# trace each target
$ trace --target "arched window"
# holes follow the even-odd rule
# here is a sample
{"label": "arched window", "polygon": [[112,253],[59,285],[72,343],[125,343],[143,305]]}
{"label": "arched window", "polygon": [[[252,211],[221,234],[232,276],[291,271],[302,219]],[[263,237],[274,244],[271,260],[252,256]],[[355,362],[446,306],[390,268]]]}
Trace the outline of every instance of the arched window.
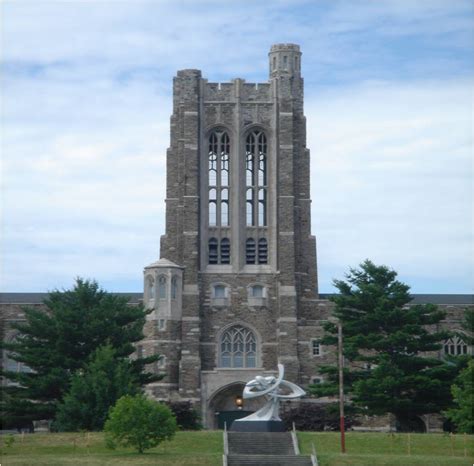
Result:
{"label": "arched window", "polygon": [[267,240],[264,238],[260,238],[258,244],[258,263],[261,264],[267,264],[268,260],[268,247]]}
{"label": "arched window", "polygon": [[251,238],[248,238],[246,242],[246,263],[249,264],[255,264],[256,262],[256,247],[255,240]]}
{"label": "arched window", "polygon": [[208,252],[209,264],[217,264],[218,262],[218,242],[216,238],[210,238],[208,244],[208,248],[209,248]]}
{"label": "arched window", "polygon": [[444,354],[449,355],[464,355],[468,354],[468,346],[460,337],[456,335],[446,340],[443,345]]}
{"label": "arched window", "polygon": [[220,346],[220,367],[235,368],[252,368],[256,367],[257,351],[257,347],[255,334],[249,329],[240,325],[235,325],[224,332],[221,337]]}
{"label": "arched window", "polygon": [[153,277],[149,276],[146,281],[147,289],[147,296],[149,300],[151,300],[155,299],[155,288],[154,284],[155,284]]}
{"label": "arched window", "polygon": [[254,130],[246,137],[246,222],[247,226],[267,226],[267,140],[264,132],[258,130]]}
{"label": "arched window", "polygon": [[178,281],[176,276],[173,276],[171,282],[171,297],[172,299],[176,299],[177,295],[177,288]]}
{"label": "arched window", "polygon": [[228,226],[230,217],[229,212],[230,157],[230,140],[227,132],[221,129],[216,129],[210,134],[209,139],[208,169],[209,183],[209,226]]}
{"label": "arched window", "polygon": [[167,280],[165,276],[160,276],[158,282],[158,288],[159,298],[161,299],[165,299],[167,296]]}
{"label": "arched window", "polygon": [[221,241],[221,264],[230,264],[230,242],[228,238],[223,238]]}

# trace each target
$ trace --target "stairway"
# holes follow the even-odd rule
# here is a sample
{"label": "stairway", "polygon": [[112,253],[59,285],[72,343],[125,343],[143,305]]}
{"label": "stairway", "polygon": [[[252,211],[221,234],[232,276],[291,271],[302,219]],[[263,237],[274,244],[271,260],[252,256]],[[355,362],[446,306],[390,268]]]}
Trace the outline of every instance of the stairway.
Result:
{"label": "stairway", "polygon": [[295,433],[285,432],[232,432],[224,431],[224,451],[223,466],[311,466],[315,464],[311,456],[303,456],[299,455],[299,450]]}

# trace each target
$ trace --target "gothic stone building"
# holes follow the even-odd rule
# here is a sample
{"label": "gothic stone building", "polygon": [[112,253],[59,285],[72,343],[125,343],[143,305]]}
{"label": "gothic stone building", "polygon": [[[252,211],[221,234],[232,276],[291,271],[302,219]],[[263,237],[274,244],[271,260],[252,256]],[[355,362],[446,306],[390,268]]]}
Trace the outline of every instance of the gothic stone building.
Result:
{"label": "gothic stone building", "polygon": [[[303,386],[319,381],[318,365],[336,362],[334,350],[321,346],[322,324],[331,314],[331,303],[318,293],[315,238],[310,232],[310,160],[306,140],[306,122],[303,110],[303,85],[300,47],[292,44],[276,44],[269,51],[269,81],[264,83],[247,83],[241,78],[222,84],[208,82],[197,69],[181,70],[174,79],[171,124],[171,143],[167,156],[166,232],[161,239],[161,259],[144,268],[144,295],[131,295],[132,301],[142,300],[151,311],[145,327],[145,338],[137,347],[137,354],[163,354],[163,358],[153,370],[166,374],[162,380],[147,387],[148,393],[157,399],[188,400],[201,410],[204,426],[214,428],[236,415],[235,398],[241,394],[244,383],[258,374],[275,374],[278,361],[284,364],[286,378]],[[8,328],[11,321],[22,320],[21,303],[40,305],[42,295],[6,293],[1,296],[7,339],[15,338]],[[450,312],[445,326],[459,329],[465,304],[472,303],[472,296],[417,296],[414,301],[440,303]],[[469,351],[462,341],[446,342],[445,352]],[[257,408],[254,402],[244,406],[244,411]],[[12,366],[16,363],[5,357],[4,364]]]}
{"label": "gothic stone building", "polygon": [[335,353],[321,347],[319,340],[323,334],[322,324],[330,315],[330,303],[318,295],[315,236],[311,236],[310,159],[306,141],[306,122],[303,109],[303,80],[301,76],[301,53],[298,44],[278,44],[271,47],[268,58],[269,80],[264,83],[246,83],[242,78],[223,84],[209,83],[198,70],[180,70],[174,80],[171,125],[171,144],[167,154],[166,232],[161,239],[161,259],[144,270],[144,302],[152,310],[140,351],[148,353],[160,352],[165,356],[161,364],[167,375],[165,379],[149,387],[150,394],[159,399],[186,399],[200,406],[204,425],[214,427],[235,409],[234,401],[245,383],[259,373],[274,374],[278,362],[284,363],[286,378],[304,386],[318,380],[317,366],[323,363],[335,362]]}

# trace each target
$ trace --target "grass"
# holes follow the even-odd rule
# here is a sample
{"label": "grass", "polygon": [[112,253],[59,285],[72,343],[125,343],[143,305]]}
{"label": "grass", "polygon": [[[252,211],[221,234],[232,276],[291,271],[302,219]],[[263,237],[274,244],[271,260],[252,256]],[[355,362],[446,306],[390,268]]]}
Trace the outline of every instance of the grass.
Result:
{"label": "grass", "polygon": [[[1,466],[67,466],[71,465],[92,466],[132,466],[136,465],[181,466],[221,466],[223,449],[222,431],[201,431],[199,432],[179,432],[171,442],[166,442],[142,455],[136,453],[130,449],[109,450],[105,447],[102,433],[78,434],[49,434],[17,435],[13,444],[2,448]],[[346,437],[347,455],[340,454],[339,433],[311,432],[298,433],[302,454],[310,454],[312,449],[311,444],[315,444],[320,466],[366,466],[371,465],[386,466],[469,466],[474,463],[474,437],[461,435],[451,436],[443,434],[406,434],[362,433],[349,432]]]}

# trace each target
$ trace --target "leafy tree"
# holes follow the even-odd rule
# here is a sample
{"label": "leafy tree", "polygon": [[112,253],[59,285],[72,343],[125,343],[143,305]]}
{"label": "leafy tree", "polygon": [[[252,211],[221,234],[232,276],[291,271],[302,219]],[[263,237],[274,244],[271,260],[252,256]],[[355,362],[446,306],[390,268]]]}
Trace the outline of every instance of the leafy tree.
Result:
{"label": "leafy tree", "polygon": [[[402,426],[412,418],[423,414],[437,412],[448,407],[451,400],[449,390],[450,382],[456,374],[456,367],[436,358],[432,354],[441,348],[441,343],[450,333],[437,330],[437,325],[446,315],[433,304],[410,305],[409,287],[396,279],[398,273],[384,266],[378,266],[366,259],[358,269],[350,269],[345,280],[335,280],[334,284],[340,293],[330,299],[335,303],[334,315],[342,324],[344,336],[344,356],[348,364],[345,369],[345,390],[352,394],[352,400],[367,414],[393,413]],[[337,368],[326,367],[321,371],[327,374],[329,382],[311,386],[310,391],[317,395],[328,395],[337,393]],[[322,341],[326,344],[337,344],[337,326],[329,322],[325,327],[327,335]]]}
{"label": "leafy tree", "polygon": [[110,411],[109,417],[105,424],[104,430],[106,434],[106,442],[108,447],[115,448],[117,444],[125,447],[129,446],[134,448],[141,454],[147,449],[153,448],[164,440],[170,440],[174,435],[177,429],[176,420],[171,411],[167,406],[146,398],[142,395],[131,396],[127,395],[118,400],[116,404]]}
{"label": "leafy tree", "polygon": [[77,371],[72,378],[71,387],[58,407],[56,418],[53,428],[60,431],[69,431],[88,430],[93,431],[102,430],[110,408],[114,405],[118,399],[127,394],[134,395],[140,392],[140,386],[137,382],[130,359],[116,358],[116,352],[111,345],[100,347],[91,355],[90,361],[83,370]]}
{"label": "leafy tree", "polygon": [[446,416],[456,425],[458,431],[473,434],[474,432],[474,360],[470,360],[468,365],[459,375],[456,379],[456,383],[451,388],[452,394],[454,399],[455,407],[445,412]]}
{"label": "leafy tree", "polygon": [[[118,358],[125,358],[135,351],[132,343],[140,341],[143,337],[142,331],[147,312],[142,306],[130,306],[127,298],[107,293],[95,282],[78,278],[72,290],[51,292],[44,302],[45,309],[31,308],[24,308],[26,322],[12,325],[20,334],[16,342],[3,344],[9,352],[11,358],[24,364],[30,368],[31,372],[18,373],[3,371],[2,375],[15,383],[2,387],[2,403],[0,407],[3,420],[7,424],[23,423],[36,419],[50,419],[54,417],[57,406],[69,389],[73,375],[84,369],[90,357],[98,347],[108,344],[113,348]],[[142,385],[161,378],[144,371],[145,366],[159,359],[159,355],[143,358],[138,358],[132,362],[131,369],[138,383]]]}

